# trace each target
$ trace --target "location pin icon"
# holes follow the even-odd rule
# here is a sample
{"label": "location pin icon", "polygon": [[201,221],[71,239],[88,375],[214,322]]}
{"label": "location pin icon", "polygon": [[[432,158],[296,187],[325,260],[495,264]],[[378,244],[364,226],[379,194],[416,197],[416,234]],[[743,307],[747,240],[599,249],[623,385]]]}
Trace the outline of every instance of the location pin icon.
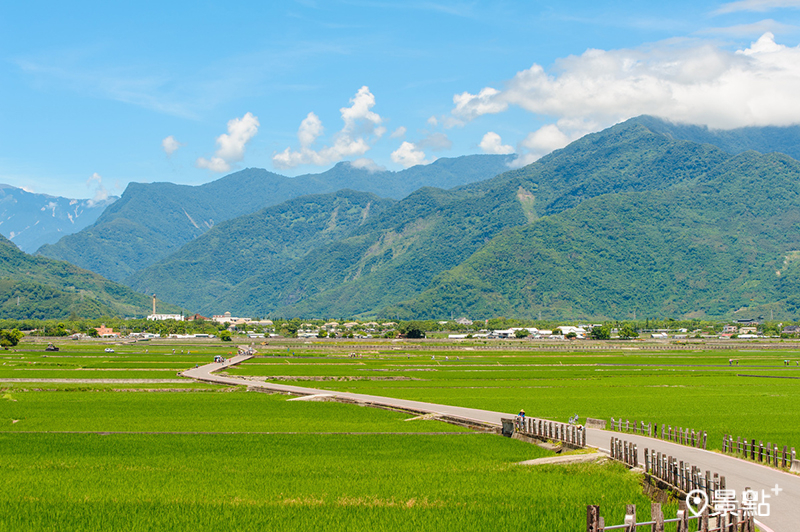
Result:
{"label": "location pin icon", "polygon": [[707,494],[702,489],[696,489],[689,492],[687,495],[686,501],[688,509],[697,517],[701,515],[709,506],[709,499]]}

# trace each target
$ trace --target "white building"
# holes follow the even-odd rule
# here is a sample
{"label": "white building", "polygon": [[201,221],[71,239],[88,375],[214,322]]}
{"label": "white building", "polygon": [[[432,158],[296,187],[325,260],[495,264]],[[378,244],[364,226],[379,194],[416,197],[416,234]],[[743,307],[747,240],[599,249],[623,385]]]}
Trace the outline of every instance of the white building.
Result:
{"label": "white building", "polygon": [[147,316],[147,321],[163,321],[170,320],[183,321],[183,316],[179,314],[152,314]]}

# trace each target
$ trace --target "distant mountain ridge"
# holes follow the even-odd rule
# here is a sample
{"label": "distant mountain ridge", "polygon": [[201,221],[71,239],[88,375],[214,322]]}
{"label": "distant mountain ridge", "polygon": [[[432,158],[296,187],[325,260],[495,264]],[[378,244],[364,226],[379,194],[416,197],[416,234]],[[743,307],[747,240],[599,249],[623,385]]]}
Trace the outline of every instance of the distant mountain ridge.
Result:
{"label": "distant mountain ridge", "polygon": [[749,127],[726,130],[716,130],[703,126],[675,123],[655,117],[645,115],[630,120],[643,125],[655,133],[662,134],[674,139],[689,141],[702,144],[712,144],[729,153],[736,155],[751,150],[764,154],[775,152],[782,153],[800,161],[800,126],[779,126]]}
{"label": "distant mountain ridge", "polygon": [[207,231],[216,224],[300,196],[349,189],[377,194],[383,197],[400,199],[424,185],[449,187],[486,179],[506,170],[511,157],[495,155],[471,155],[452,159],[442,158],[428,165],[413,167],[399,172],[375,171],[354,167],[348,162],[340,163],[326,172],[289,178],[260,169],[246,169],[201,186],[174,185],[170,183],[130,184],[119,201],[110,206],[91,226],[54,244],[41,247],[38,254],[67,261],[119,281],[171,254]]}
{"label": "distant mountain ridge", "polygon": [[[669,123],[649,117],[639,117],[582,138],[528,166],[448,189],[423,187],[397,201],[350,190],[297,197],[217,225],[172,254],[128,277],[126,283],[205,314],[229,310],[236,314],[283,317],[330,317],[441,318],[455,314],[484,319],[498,315],[560,319],[623,319],[635,313],[641,317],[757,317],[768,312],[781,320],[800,312],[800,210],[800,162],[779,151],[789,149],[800,136],[798,127],[765,133],[759,128],[724,133]],[[198,225],[203,219],[187,211],[180,215]]]}
{"label": "distant mountain ridge", "polygon": [[33,193],[10,185],[0,184],[0,234],[10,239],[22,250],[31,253],[39,249],[42,245],[55,243],[63,236],[77,232],[95,222],[102,212],[118,198],[112,197],[102,201],[69,198]]}
{"label": "distant mountain ridge", "polygon": [[[222,309],[248,314],[272,314],[278,316],[326,316],[373,315],[427,289],[434,277],[460,264],[504,231],[571,208],[588,199],[608,193],[660,190],[694,178],[724,161],[727,155],[716,148],[667,138],[633,123],[585,137],[527,167],[501,174],[491,179],[448,190],[425,187],[365,220],[345,234],[274,268],[263,266],[273,260],[265,254],[252,255],[256,266],[235,276],[214,274],[197,265],[226,261],[226,257],[250,252],[253,246],[226,248],[206,234],[180,253],[144,271],[130,281],[139,290],[151,289],[178,303],[207,312]],[[272,241],[283,238],[260,229],[247,230],[249,224],[235,225],[233,220],[224,226],[224,233],[236,233],[238,242]],[[297,207],[286,204],[277,207],[293,213]],[[192,278],[191,289],[186,288],[185,278]],[[182,271],[177,279],[171,272]],[[293,202],[301,205],[303,197]]]}

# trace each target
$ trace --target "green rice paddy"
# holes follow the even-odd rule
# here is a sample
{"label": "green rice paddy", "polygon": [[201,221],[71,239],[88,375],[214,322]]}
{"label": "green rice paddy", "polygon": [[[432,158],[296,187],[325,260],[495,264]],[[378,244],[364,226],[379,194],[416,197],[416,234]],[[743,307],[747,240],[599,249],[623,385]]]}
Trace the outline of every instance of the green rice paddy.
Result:
{"label": "green rice paddy", "polygon": [[[584,530],[586,505],[599,503],[607,524],[621,524],[626,504],[636,504],[640,518],[648,517],[649,501],[642,493],[638,476],[615,464],[579,464],[563,466],[518,466],[517,462],[552,454],[540,447],[431,420],[409,420],[409,414],[330,402],[287,401],[291,397],[181,380],[176,373],[236,349],[228,345],[184,345],[156,343],[114,346],[115,353],[103,353],[104,343],[66,343],[58,353],[43,353],[43,345],[22,344],[17,351],[0,353],[0,530],[425,530],[523,528],[536,531]],[[510,412],[523,408],[531,415],[566,421],[569,416],[640,419],[709,431],[713,447],[725,432],[799,447],[793,427],[800,423],[799,353],[775,350],[671,352],[617,351],[560,352],[457,350],[387,343],[369,351],[342,344],[296,344],[263,347],[264,355],[227,372],[311,387],[358,392]],[[739,359],[739,366],[729,366],[729,358]]]}

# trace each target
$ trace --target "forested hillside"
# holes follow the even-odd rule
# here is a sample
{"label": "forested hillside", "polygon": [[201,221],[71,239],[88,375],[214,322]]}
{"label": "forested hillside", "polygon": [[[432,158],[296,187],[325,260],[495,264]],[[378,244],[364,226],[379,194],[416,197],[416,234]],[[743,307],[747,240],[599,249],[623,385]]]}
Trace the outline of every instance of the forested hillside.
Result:
{"label": "forested hillside", "polygon": [[[129,281],[143,291],[158,285],[157,292],[174,301],[206,312],[226,310],[243,314],[302,316],[374,314],[426,290],[435,277],[463,262],[504,230],[532,222],[541,216],[568,210],[594,196],[625,191],[656,191],[700,179],[730,157],[720,150],[655,134],[640,124],[629,123],[586,137],[528,167],[502,174],[489,180],[449,190],[424,188],[370,216],[363,223],[320,240],[308,237],[322,226],[306,225],[309,247],[293,257],[264,253],[273,247],[286,245],[282,232],[264,231],[264,224],[252,224],[253,218],[225,227],[218,235],[237,235],[227,253],[211,241],[211,232],[181,252]],[[295,212],[302,201],[288,203],[273,212]],[[254,258],[249,266],[237,259],[240,255]],[[237,264],[235,274],[226,263],[232,260]]]}
{"label": "forested hillside", "polygon": [[321,174],[311,174],[290,178],[260,169],[246,169],[201,186],[190,186],[167,183],[131,183],[118,201],[109,207],[94,224],[75,234],[65,237],[55,244],[41,247],[39,253],[49,257],[67,261],[115,280],[120,281],[176,251],[221,222],[307,194],[326,193],[348,188],[398,199],[425,185],[450,187],[487,179],[507,169],[508,156],[492,155],[474,155],[448,159],[440,159],[429,165],[414,167],[399,172],[377,171],[354,167],[346,161]]}
{"label": "forested hillside", "polygon": [[314,249],[340,239],[372,217],[376,217],[395,202],[368,193],[343,190],[332,194],[304,196],[219,224],[166,259],[136,274],[126,282],[135,289],[147,293],[155,292],[170,301],[210,314],[220,308],[218,301],[239,285],[248,285],[256,279],[269,276]]}
{"label": "forested hillside", "polygon": [[407,317],[438,317],[451,312],[526,317],[585,317],[619,319],[649,316],[676,317],[756,317],[773,312],[775,317],[795,316],[800,309],[800,270],[796,261],[800,254],[800,163],[784,155],[749,152],[732,158],[706,175],[663,191],[610,194],[592,199],[570,210],[503,233],[457,268],[440,275],[424,293],[410,301],[386,310],[385,315]]}
{"label": "forested hillside", "polygon": [[[9,240],[0,235],[0,311],[5,318],[18,319],[36,318],[41,319],[59,319],[74,316],[84,318],[97,318],[103,316],[145,316],[151,312],[151,300],[148,296],[135,292],[126,286],[105,279],[98,275],[65,262],[27,254],[21,251]],[[163,312],[180,312],[180,308],[161,302],[158,309]]]}

